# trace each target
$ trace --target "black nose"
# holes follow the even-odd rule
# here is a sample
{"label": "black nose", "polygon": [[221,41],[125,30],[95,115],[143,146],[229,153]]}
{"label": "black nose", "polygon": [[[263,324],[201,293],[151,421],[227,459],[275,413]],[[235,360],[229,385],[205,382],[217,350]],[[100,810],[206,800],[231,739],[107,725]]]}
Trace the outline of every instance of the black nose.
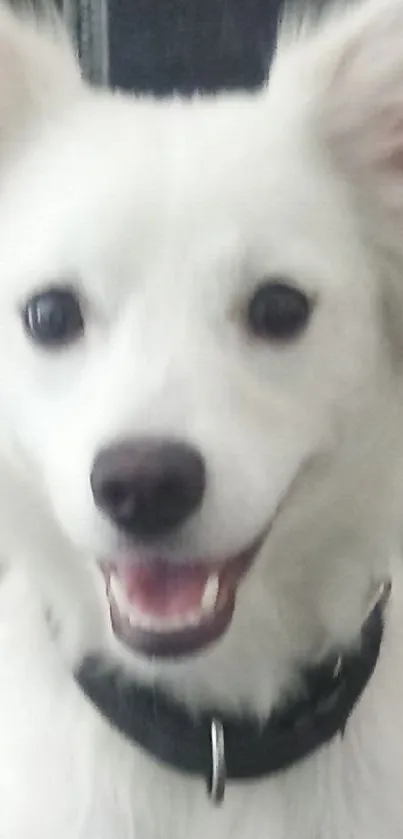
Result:
{"label": "black nose", "polygon": [[205,489],[205,463],[198,451],[190,445],[170,440],[143,438],[117,444],[101,450],[95,460],[91,475],[91,486],[96,506],[121,529],[131,535],[144,540],[158,538],[179,527],[201,504]]}

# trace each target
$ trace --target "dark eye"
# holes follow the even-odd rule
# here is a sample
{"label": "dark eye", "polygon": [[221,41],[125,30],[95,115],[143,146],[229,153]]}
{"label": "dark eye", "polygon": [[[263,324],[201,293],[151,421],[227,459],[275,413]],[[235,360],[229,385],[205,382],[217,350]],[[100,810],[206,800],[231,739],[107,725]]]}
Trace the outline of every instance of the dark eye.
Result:
{"label": "dark eye", "polygon": [[270,340],[287,341],[297,337],[307,325],[312,311],[312,301],[301,291],[288,283],[280,281],[269,281],[259,287],[250,301],[247,311],[247,321],[250,331],[257,337]]}
{"label": "dark eye", "polygon": [[79,337],[84,331],[84,322],[79,297],[74,290],[66,288],[51,288],[36,294],[27,301],[22,310],[24,326],[30,337],[37,343],[47,348],[57,348],[71,343]]}

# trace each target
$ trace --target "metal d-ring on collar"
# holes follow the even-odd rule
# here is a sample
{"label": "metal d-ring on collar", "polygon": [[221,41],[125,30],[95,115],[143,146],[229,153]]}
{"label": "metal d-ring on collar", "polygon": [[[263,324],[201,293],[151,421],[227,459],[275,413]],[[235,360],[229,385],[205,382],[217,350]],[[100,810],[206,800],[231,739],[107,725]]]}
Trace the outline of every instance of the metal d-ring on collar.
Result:
{"label": "metal d-ring on collar", "polygon": [[211,727],[212,772],[211,777],[210,796],[211,800],[214,804],[218,805],[222,803],[224,798],[226,785],[226,775],[225,739],[223,723],[216,718],[212,720]]}

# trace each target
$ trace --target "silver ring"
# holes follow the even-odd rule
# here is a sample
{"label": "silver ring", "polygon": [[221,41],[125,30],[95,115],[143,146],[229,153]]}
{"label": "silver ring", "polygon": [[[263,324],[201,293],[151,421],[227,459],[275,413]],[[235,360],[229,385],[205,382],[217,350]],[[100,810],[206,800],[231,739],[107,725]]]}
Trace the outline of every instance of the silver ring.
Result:
{"label": "silver ring", "polygon": [[210,796],[214,804],[221,804],[224,798],[226,785],[226,770],[225,747],[224,729],[222,723],[217,719],[213,719],[211,725],[212,768]]}

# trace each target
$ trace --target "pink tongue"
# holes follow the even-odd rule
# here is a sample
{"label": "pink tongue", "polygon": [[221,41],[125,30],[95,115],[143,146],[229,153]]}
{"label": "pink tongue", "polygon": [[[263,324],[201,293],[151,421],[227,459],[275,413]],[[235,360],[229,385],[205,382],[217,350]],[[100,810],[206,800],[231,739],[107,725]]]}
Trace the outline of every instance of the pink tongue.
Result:
{"label": "pink tongue", "polygon": [[117,566],[115,572],[124,588],[128,599],[132,605],[144,614],[163,619],[178,616],[184,616],[193,611],[200,609],[203,595],[210,571],[202,566],[184,567],[175,566],[163,561],[154,561],[147,565],[131,565]]}

